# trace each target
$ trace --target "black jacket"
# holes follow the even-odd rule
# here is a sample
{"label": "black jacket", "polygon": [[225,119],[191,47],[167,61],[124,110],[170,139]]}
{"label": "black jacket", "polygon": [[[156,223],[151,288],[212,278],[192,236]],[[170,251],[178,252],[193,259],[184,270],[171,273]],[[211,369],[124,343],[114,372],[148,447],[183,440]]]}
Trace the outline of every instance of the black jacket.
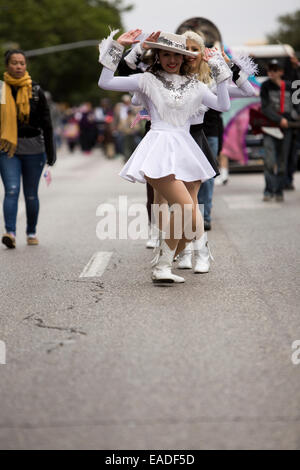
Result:
{"label": "black jacket", "polygon": [[[21,123],[18,119],[18,138],[28,138],[40,136],[42,134],[44,138],[46,154],[47,154],[47,163],[50,165],[54,165],[56,158],[56,152],[53,135],[53,130],[49,108],[46,97],[43,90],[41,88],[37,83],[33,82],[32,85],[32,97],[30,100],[30,115],[28,123]],[[18,89],[16,87],[12,87],[12,93],[15,99],[16,99]]]}
{"label": "black jacket", "polygon": [[279,124],[283,117],[287,119],[287,120],[291,120],[291,115],[293,107],[292,100],[292,96],[291,83],[286,81],[285,101],[284,112],[285,113],[281,114],[280,105],[280,99],[281,91],[279,86],[271,80],[269,79],[262,84],[260,93],[262,108],[262,113],[269,119],[274,122]]}

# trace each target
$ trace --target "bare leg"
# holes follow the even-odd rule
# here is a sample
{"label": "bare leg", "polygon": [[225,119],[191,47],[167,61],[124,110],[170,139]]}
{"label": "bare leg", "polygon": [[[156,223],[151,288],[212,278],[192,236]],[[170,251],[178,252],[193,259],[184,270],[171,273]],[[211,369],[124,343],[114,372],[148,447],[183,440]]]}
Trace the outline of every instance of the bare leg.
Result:
{"label": "bare leg", "polygon": [[[199,209],[197,196],[201,185],[201,181],[196,181],[198,182],[184,183],[188,190],[190,194],[193,201],[193,218],[196,222],[195,227],[193,223],[193,231],[197,233],[194,239],[201,239],[204,233],[204,223],[202,215]],[[176,256],[185,249],[186,244],[192,242],[183,235],[183,238],[179,242],[177,247]]]}
{"label": "bare leg", "polygon": [[155,204],[154,215],[155,224],[159,229],[160,231],[165,232],[170,220],[168,201],[156,190],[154,190],[154,206]]}
{"label": "bare leg", "polygon": [[[185,226],[186,226],[192,218],[194,223],[194,214],[196,214],[194,207],[194,202],[185,184],[181,181],[176,180],[174,176],[172,175],[158,179],[153,179],[146,177],[146,179],[152,186],[155,190],[165,198],[170,206],[177,205],[181,208],[181,213],[182,217],[181,224],[181,235],[183,234]],[[169,226],[167,232],[170,236],[165,241],[171,250],[175,250],[177,247],[179,239],[176,237],[177,233],[174,224],[174,213],[171,213]]]}
{"label": "bare leg", "polygon": [[216,179],[216,183],[217,185],[226,184],[228,180],[229,172],[229,160],[227,156],[221,153],[219,157],[220,163],[220,177],[219,175]]}
{"label": "bare leg", "polygon": [[224,154],[221,153],[219,158],[220,160],[220,167],[223,168],[227,169],[228,171],[229,165],[228,157]]}

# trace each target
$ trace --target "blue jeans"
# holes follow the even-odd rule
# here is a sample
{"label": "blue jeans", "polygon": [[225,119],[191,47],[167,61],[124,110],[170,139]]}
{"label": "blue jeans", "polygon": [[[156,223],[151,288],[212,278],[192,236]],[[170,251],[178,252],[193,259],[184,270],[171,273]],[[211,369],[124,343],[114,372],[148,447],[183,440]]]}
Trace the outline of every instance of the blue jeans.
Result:
{"label": "blue jeans", "polygon": [[286,130],[284,133],[284,138],[280,140],[268,135],[264,135],[264,147],[265,151],[264,166],[265,186],[264,195],[282,195],[286,182],[286,171],[288,156],[291,148],[292,136],[291,130]]}
{"label": "blue jeans", "polygon": [[[198,194],[198,204],[204,206],[204,220],[210,223],[211,221],[212,202],[213,198],[214,186],[214,178],[213,178],[201,184],[200,190]],[[215,158],[217,158],[218,152],[218,137],[207,137],[207,138],[211,151]]]}
{"label": "blue jeans", "polygon": [[295,174],[297,170],[298,158],[298,153],[300,149],[300,135],[299,130],[292,135],[292,141],[290,151],[287,160],[286,176],[286,180],[285,185],[289,185],[293,184],[294,178],[294,174]]}
{"label": "blue jeans", "polygon": [[39,183],[46,160],[46,154],[30,155],[14,155],[11,159],[5,152],[0,152],[0,172],[5,190],[5,196],[3,206],[6,232],[16,233],[16,224],[21,181],[21,176],[23,180],[23,188],[26,206],[27,224],[27,235],[36,233],[36,227],[38,219],[39,208],[38,189]]}

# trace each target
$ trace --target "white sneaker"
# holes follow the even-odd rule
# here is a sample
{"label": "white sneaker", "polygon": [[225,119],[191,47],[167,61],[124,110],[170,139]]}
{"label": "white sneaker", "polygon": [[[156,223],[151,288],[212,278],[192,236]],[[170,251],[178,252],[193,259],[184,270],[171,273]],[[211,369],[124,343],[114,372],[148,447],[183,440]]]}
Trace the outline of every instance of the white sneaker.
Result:
{"label": "white sneaker", "polygon": [[178,269],[183,269],[187,270],[188,269],[192,269],[192,252],[193,246],[192,242],[188,244],[187,244],[185,249],[181,252],[179,256],[179,260]]}
{"label": "white sneaker", "polygon": [[210,269],[210,260],[214,260],[211,253],[208,243],[207,233],[205,232],[201,239],[194,242],[195,258],[196,263],[194,271],[196,274],[199,273],[201,274],[208,273]]}
{"label": "white sneaker", "polygon": [[229,173],[227,168],[221,168],[220,170],[220,174],[219,176],[215,178],[215,184],[218,186],[222,185],[226,185],[228,182]]}
{"label": "white sneaker", "polygon": [[146,248],[149,249],[155,249],[157,246],[159,242],[159,240],[158,239],[150,238],[149,239],[146,244]]}
{"label": "white sneaker", "polygon": [[171,270],[176,249],[172,250],[168,247],[167,243],[163,240],[161,244],[158,259],[154,259],[153,263],[154,267],[152,274],[152,281],[155,283],[184,283],[185,279],[179,276],[174,275]]}

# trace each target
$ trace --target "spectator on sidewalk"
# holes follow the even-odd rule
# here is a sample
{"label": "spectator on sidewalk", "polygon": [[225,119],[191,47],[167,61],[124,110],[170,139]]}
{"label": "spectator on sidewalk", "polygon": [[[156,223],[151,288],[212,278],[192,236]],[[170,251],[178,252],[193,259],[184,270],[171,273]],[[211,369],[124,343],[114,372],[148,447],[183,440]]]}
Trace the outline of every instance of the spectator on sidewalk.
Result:
{"label": "spectator on sidewalk", "polygon": [[289,128],[293,107],[292,102],[292,92],[291,83],[282,79],[284,72],[283,68],[277,60],[272,60],[268,65],[268,75],[269,79],[262,84],[261,93],[262,113],[267,117],[270,122],[267,126],[263,127],[264,136],[265,158],[265,170],[264,168],[265,179],[264,201],[268,202],[275,196],[276,202],[283,202],[284,198],[284,191],[286,180],[286,169],[288,156],[291,149],[292,137],[292,132]]}
{"label": "spectator on sidewalk", "polygon": [[116,149],[114,135],[114,127],[115,129],[114,120],[115,122],[114,113],[114,109],[109,98],[103,98],[100,103],[100,106],[95,109],[95,115],[97,130],[97,142],[102,146],[104,153],[107,158],[114,158],[116,153]]}
{"label": "spectator on sidewalk", "polygon": [[86,155],[90,155],[97,142],[97,128],[95,116],[91,103],[88,102],[82,105],[81,110],[81,118],[79,123],[80,131],[80,135],[79,139],[82,152],[86,154]]}
{"label": "spectator on sidewalk", "polygon": [[139,144],[141,142],[144,130],[143,126],[140,121],[139,124],[135,126],[134,125],[136,117],[136,113],[131,107],[127,111],[127,115],[122,118],[119,123],[118,128],[119,133],[123,136],[124,144],[124,159],[125,163],[127,162]]}
{"label": "spectator on sidewalk", "polygon": [[75,148],[79,143],[79,139],[80,131],[78,119],[76,117],[76,110],[73,108],[66,112],[65,121],[63,132],[63,136],[67,144],[70,153],[74,152]]}
{"label": "spectator on sidewalk", "polygon": [[47,100],[50,111],[50,113],[53,129],[54,138],[56,149],[59,150],[62,144],[62,136],[63,118],[63,114],[59,104],[54,102],[51,94],[49,91],[45,91],[45,95]]}
{"label": "spectator on sidewalk", "polygon": [[45,163],[52,166],[56,160],[56,154],[53,136],[53,131],[49,108],[44,92],[38,84],[33,82],[27,70],[26,58],[23,52],[19,50],[10,50],[5,53],[6,72],[4,74],[4,83],[0,83],[1,107],[0,136],[0,171],[5,190],[4,209],[4,216],[6,232],[2,238],[2,242],[6,247],[11,249],[16,247],[16,224],[21,178],[22,176],[26,207],[27,223],[27,245],[38,245],[38,240],[36,236],[36,229],[38,218],[39,208],[38,189],[39,183]]}
{"label": "spectator on sidewalk", "polygon": [[131,110],[131,95],[122,95],[122,102],[116,104],[114,111],[114,119],[116,127],[114,133],[114,137],[116,150],[116,154],[124,157],[126,154],[125,145],[125,141],[123,133],[119,129],[121,122],[125,122],[127,120],[129,111]]}

